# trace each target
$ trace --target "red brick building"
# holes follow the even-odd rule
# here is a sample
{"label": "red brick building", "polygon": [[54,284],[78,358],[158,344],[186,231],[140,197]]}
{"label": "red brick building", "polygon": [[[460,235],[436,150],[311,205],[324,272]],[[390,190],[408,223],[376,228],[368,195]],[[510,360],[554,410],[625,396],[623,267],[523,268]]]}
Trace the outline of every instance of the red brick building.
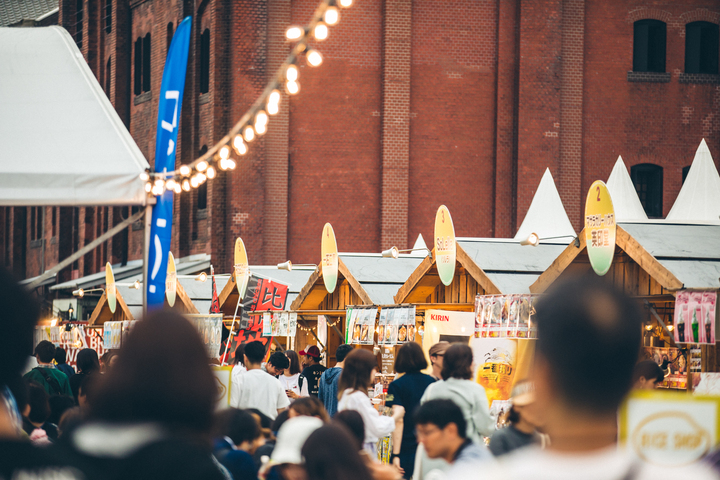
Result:
{"label": "red brick building", "polygon": [[[704,137],[717,161],[720,157],[720,78],[718,71],[719,0],[355,0],[325,41],[315,44],[325,60],[317,69],[300,62],[300,94],[282,100],[280,114],[271,119],[267,135],[254,142],[234,172],[222,173],[203,188],[176,197],[173,248],[176,257],[209,252],[218,271],[229,271],[234,237],[243,236],[253,263],[295,262],[318,263],[322,224],[332,222],[341,251],[377,252],[390,246],[409,247],[420,232],[429,239],[437,206],[449,206],[458,236],[512,236],[522,220],[545,168],[550,167],[571,220],[579,232],[585,194],[593,180],[607,178],[619,154],[626,160],[650,216],[665,216],[672,206],[700,140]],[[193,34],[178,146],[178,163],[188,163],[221,138],[253,102],[290,50],[283,36],[287,25],[307,23],[318,0],[60,0],[58,23],[70,31],[143,153],[153,164],[158,95],[167,47],[177,24],[186,16],[193,16]],[[2,261],[24,277],[36,276],[128,215],[122,208],[50,208],[2,208]],[[141,257],[142,229],[133,227],[81,259],[72,267],[80,276],[99,271],[103,264]]]}

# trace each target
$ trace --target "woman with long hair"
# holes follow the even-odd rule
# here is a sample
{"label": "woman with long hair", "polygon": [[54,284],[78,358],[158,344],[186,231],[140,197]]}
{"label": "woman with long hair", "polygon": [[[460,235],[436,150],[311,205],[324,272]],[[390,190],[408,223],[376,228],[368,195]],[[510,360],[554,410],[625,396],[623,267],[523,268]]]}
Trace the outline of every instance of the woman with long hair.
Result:
{"label": "woman with long hair", "polygon": [[289,361],[290,365],[278,378],[288,397],[292,400],[304,397],[309,397],[308,382],[306,378],[302,376],[299,358],[298,354],[292,350],[286,350],[285,353]]}
{"label": "woman with long hair", "polygon": [[330,420],[328,413],[323,404],[317,397],[308,396],[306,397],[300,398],[292,403],[289,408],[288,418],[293,418],[299,416],[309,416],[318,418],[327,424]]}
{"label": "woman with long hair", "polygon": [[78,352],[76,360],[76,365],[78,370],[77,374],[73,375],[69,380],[70,387],[77,404],[78,402],[78,395],[81,384],[87,375],[101,372],[100,371],[100,365],[98,355],[96,351],[86,347]]}
{"label": "woman with long hair", "polygon": [[355,410],[362,416],[365,428],[365,440],[364,449],[374,454],[376,449],[376,444],[379,438],[392,433],[395,429],[396,421],[403,417],[405,410],[401,407],[393,410],[393,417],[382,416],[374,407],[368,395],[368,391],[377,373],[377,359],[370,351],[362,349],[354,349],[345,359],[345,365],[339,381],[339,395],[338,411],[349,410]]}
{"label": "woman with long hair", "polygon": [[373,477],[358,451],[354,447],[354,442],[350,434],[344,428],[334,425],[326,425],[314,431],[306,440],[301,451],[305,461],[305,466],[308,480],[372,480]]}

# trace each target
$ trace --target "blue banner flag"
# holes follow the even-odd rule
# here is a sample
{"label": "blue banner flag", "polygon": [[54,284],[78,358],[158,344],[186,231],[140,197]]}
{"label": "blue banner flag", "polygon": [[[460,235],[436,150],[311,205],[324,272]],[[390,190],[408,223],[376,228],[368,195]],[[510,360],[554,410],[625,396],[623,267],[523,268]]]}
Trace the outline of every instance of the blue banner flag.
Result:
{"label": "blue banner flag", "polygon": [[[159,100],[155,160],[155,172],[166,172],[175,170],[177,137],[184,89],[191,31],[191,17],[186,17],[177,28],[169,49],[164,69]],[[168,190],[156,198],[157,202],[153,209],[150,236],[147,288],[147,305],[148,311],[161,308],[164,304],[168,259],[170,249],[173,214],[173,191]]]}

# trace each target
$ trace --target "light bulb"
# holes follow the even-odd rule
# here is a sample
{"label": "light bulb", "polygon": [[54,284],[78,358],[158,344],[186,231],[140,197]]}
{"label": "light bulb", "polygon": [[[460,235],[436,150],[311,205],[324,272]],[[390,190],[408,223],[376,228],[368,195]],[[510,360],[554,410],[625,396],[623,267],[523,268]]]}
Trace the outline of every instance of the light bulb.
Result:
{"label": "light bulb", "polygon": [[337,24],[339,20],[339,10],[335,7],[328,7],[325,12],[323,19],[326,24],[331,26]]}
{"label": "light bulb", "polygon": [[243,137],[247,143],[251,142],[255,137],[255,133],[252,126],[248,125],[243,130]]}
{"label": "light bulb", "polygon": [[275,89],[271,93],[268,98],[268,103],[271,104],[278,104],[281,99],[281,94],[279,90]]}
{"label": "light bulb", "polygon": [[219,163],[218,165],[221,170],[227,170],[227,166],[226,161],[228,160],[224,159],[220,159]]}
{"label": "light bulb", "polygon": [[174,189],[175,193],[180,194],[182,190],[181,186],[180,184],[176,182],[174,186]]}
{"label": "light bulb", "polygon": [[180,171],[181,175],[186,176],[188,176],[191,172],[191,171],[190,167],[186,165],[183,165],[180,167]]}
{"label": "light bulb", "polygon": [[149,193],[151,190],[153,186],[150,182],[147,182],[145,185],[145,191]]}
{"label": "light bulb", "polygon": [[186,178],[182,183],[182,189],[187,192],[190,191],[191,188],[190,183]]}
{"label": "light bulb", "polygon": [[353,0],[339,0],[339,5],[343,8],[348,8],[352,6]]}
{"label": "light bulb", "polygon": [[270,115],[276,115],[279,111],[279,104],[277,103],[268,103],[267,106],[267,113]]}
{"label": "light bulb", "polygon": [[174,190],[175,188],[176,183],[174,179],[170,178],[172,179],[168,179],[165,183],[165,188],[168,190]]}
{"label": "light bulb", "polygon": [[161,179],[156,179],[153,186],[160,187],[164,186],[165,182]]}
{"label": "light bulb", "polygon": [[314,38],[319,41],[325,40],[328,36],[328,29],[327,25],[321,22],[319,22],[315,27],[313,34]]}
{"label": "light bulb", "polygon": [[234,170],[236,167],[236,162],[232,159],[227,159],[226,162],[227,169],[232,170]]}
{"label": "light bulb", "polygon": [[294,81],[288,81],[286,84],[286,90],[290,95],[294,95],[298,93],[300,89],[300,86],[298,82]]}
{"label": "light bulb", "polygon": [[262,110],[258,111],[258,112],[255,117],[255,124],[263,124],[267,125],[269,118],[266,112]]}
{"label": "light bulb", "polygon": [[140,179],[143,181],[148,181],[150,177],[149,176],[148,172],[145,171],[140,174]]}
{"label": "light bulb", "polygon": [[303,28],[299,26],[292,26],[287,29],[286,34],[286,38],[289,40],[297,40],[301,38],[304,34],[305,32]]}
{"label": "light bulb", "polygon": [[316,50],[311,49],[307,52],[306,57],[308,62],[311,66],[316,67],[322,64],[323,60],[323,58],[321,54]]}
{"label": "light bulb", "polygon": [[198,173],[197,176],[197,177],[199,184],[205,183],[206,179],[207,181],[207,177],[206,175],[202,173]]}
{"label": "light bulb", "polygon": [[204,172],[208,167],[208,162],[204,161],[200,161],[196,166],[196,169],[200,172]]}
{"label": "light bulb", "polygon": [[211,179],[215,178],[216,174],[216,171],[214,167],[213,166],[209,166],[206,173],[208,178]]}
{"label": "light bulb", "polygon": [[222,159],[226,159],[228,158],[230,154],[230,150],[228,146],[226,145],[227,146],[223,146],[219,151],[219,155]]}
{"label": "light bulb", "polygon": [[199,182],[197,176],[193,176],[190,180],[190,183],[193,188],[197,188],[199,186]]}
{"label": "light bulb", "polygon": [[233,146],[238,155],[245,155],[247,152],[247,146],[243,140],[242,136],[240,135],[236,135],[233,141]]}
{"label": "light bulb", "polygon": [[156,196],[162,195],[162,194],[164,190],[164,186],[162,186],[154,185],[152,188],[152,194]]}
{"label": "light bulb", "polygon": [[286,73],[286,78],[289,82],[293,82],[297,81],[299,74],[297,66],[293,65],[289,65],[287,68]]}
{"label": "light bulb", "polygon": [[267,129],[267,125],[263,123],[258,124],[256,123],[254,127],[255,131],[256,132],[258,136],[264,135],[266,133]]}

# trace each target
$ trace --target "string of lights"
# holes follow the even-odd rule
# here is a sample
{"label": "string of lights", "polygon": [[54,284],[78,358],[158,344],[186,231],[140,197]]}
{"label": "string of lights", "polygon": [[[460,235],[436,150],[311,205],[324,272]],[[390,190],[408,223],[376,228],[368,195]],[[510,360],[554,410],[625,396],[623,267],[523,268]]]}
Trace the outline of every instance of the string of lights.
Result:
{"label": "string of lights", "polygon": [[246,155],[252,141],[266,133],[270,116],[276,115],[279,111],[281,96],[280,86],[284,84],[284,91],[289,95],[296,95],[300,90],[298,63],[303,56],[310,67],[319,67],[323,61],[322,54],[308,46],[309,40],[323,41],[329,36],[329,26],[337,25],[340,19],[340,8],[350,8],[354,0],[322,0],[315,11],[311,20],[305,27],[291,25],[286,32],[286,39],[295,43],[290,53],[275,75],[255,102],[226,135],[204,154],[192,162],[170,172],[143,172],[139,177],[146,182],[144,190],[156,196],[161,195],[168,189],[177,194],[189,191],[216,177],[219,169],[224,171],[236,169],[237,162],[232,156],[233,152],[239,157]]}

